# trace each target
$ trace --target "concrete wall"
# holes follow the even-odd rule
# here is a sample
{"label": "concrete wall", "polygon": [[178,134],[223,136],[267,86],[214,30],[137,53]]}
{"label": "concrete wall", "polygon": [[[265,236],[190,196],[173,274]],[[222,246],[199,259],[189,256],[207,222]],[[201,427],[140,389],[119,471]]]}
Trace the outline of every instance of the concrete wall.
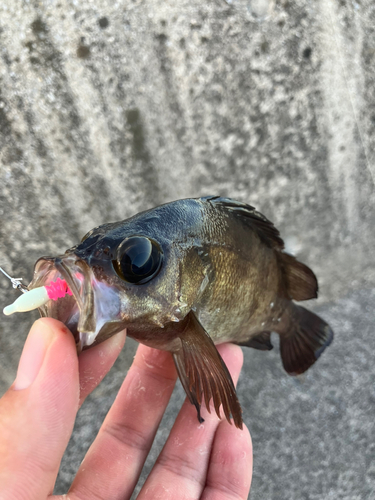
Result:
{"label": "concrete wall", "polygon": [[[209,0],[136,0],[36,1],[2,0],[0,7],[0,265],[29,281],[34,261],[41,255],[62,253],[92,227],[101,223],[125,218],[138,211],[177,198],[221,194],[253,204],[276,224],[291,249],[317,272],[322,293],[317,306],[339,331],[327,357],[308,375],[302,389],[284,375],[277,355],[247,351],[242,390],[247,425],[253,432],[255,452],[255,476],[251,499],[369,498],[375,490],[367,486],[371,465],[361,464],[373,435],[374,398],[364,394],[367,405],[361,414],[354,396],[364,389],[362,377],[373,369],[371,349],[365,349],[363,371],[352,359],[349,391],[340,372],[356,346],[361,349],[373,334],[373,303],[369,299],[374,282],[375,116],[375,4],[370,0]],[[60,489],[64,490],[100,422],[90,418],[90,410],[122,377],[131,358],[130,346],[103,387],[84,406],[59,481]],[[13,381],[22,345],[33,314],[4,319],[0,326],[0,393]],[[341,415],[345,433],[353,436],[342,462],[336,460],[342,445],[326,428],[327,451],[314,456],[322,439],[320,421],[335,424],[333,406]],[[298,455],[300,447],[286,449],[295,434],[306,437],[307,455],[316,458],[316,471]],[[13,295],[7,282],[1,279],[0,304],[7,304]],[[301,391],[308,407],[290,414],[292,401],[297,401]],[[316,391],[321,392],[320,413],[312,419],[309,404],[315,409]],[[272,388],[259,401],[259,389],[267,380]],[[279,421],[270,409],[277,407],[285,418]],[[356,425],[365,430],[366,438],[356,436]],[[342,401],[349,399],[352,403],[342,415]],[[358,475],[349,458],[357,455]],[[163,429],[168,429],[173,409]],[[305,415],[293,423],[293,415]]]}

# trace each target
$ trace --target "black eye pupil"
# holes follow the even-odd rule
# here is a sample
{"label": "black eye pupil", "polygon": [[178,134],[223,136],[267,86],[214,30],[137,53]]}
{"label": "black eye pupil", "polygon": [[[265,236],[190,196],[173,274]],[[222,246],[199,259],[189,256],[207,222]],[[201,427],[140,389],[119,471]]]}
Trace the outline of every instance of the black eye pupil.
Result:
{"label": "black eye pupil", "polygon": [[162,252],[158,244],[154,241],[146,237],[134,236],[123,241],[119,247],[117,253],[117,259],[113,263],[116,272],[121,278],[130,283],[139,284],[145,283],[157,274],[160,269],[162,261]]}

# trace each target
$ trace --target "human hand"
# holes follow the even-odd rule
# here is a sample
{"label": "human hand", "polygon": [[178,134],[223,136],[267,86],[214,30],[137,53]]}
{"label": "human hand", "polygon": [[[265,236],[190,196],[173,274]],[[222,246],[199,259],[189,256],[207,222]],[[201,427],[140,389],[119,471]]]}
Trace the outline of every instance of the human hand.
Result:
{"label": "human hand", "polygon": [[[78,471],[67,496],[51,496],[61,460],[71,434],[78,409],[86,397],[99,383],[111,367],[124,345],[126,334],[122,332],[103,343],[77,356],[73,337],[63,324],[49,317],[37,321],[31,329],[21,357],[16,380],[0,401],[0,500],[102,500],[123,500],[131,497],[171,394],[177,377],[171,354],[140,345],[133,363],[101,428]],[[199,424],[194,406],[185,401],[162,451],[155,465],[138,496],[139,500],[174,500],[185,499],[224,500],[246,499],[250,487],[252,468],[252,453],[250,436],[246,428],[242,431],[203,408],[204,424]],[[237,345],[226,344],[218,347],[236,383],[242,364],[242,351]]]}

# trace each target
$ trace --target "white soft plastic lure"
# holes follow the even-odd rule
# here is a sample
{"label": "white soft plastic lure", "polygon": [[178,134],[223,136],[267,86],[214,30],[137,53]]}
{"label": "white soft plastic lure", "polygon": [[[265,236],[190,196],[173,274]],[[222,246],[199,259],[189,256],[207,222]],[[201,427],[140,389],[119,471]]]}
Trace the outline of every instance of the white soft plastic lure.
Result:
{"label": "white soft plastic lure", "polygon": [[35,288],[29,291],[21,282],[22,278],[11,278],[0,266],[0,271],[10,280],[14,288],[18,288],[24,294],[17,298],[14,302],[3,309],[3,313],[8,316],[16,312],[27,312],[39,308],[48,302],[48,300],[56,300],[63,297],[67,294],[72,296],[72,293],[67,284],[66,281],[59,278],[54,282],[49,285]]}

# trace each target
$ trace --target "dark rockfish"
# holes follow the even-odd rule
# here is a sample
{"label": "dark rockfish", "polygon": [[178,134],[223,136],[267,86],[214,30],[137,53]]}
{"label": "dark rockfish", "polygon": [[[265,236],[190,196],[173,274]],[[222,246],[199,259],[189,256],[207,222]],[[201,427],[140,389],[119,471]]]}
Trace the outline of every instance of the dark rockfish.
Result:
{"label": "dark rockfish", "polygon": [[293,257],[283,252],[284,244],[273,224],[251,206],[221,196],[176,201],[141,213],[121,222],[105,224],[91,230],[78,245],[66,251],[64,255],[54,258],[44,257],[37,261],[30,289],[49,284],[59,278],[65,279],[72,293],[55,301],[50,300],[40,308],[41,314],[62,320],[73,333],[79,350],[88,348],[101,342],[125,328],[129,336],[150,347],[170,351],[173,355],[180,379],[189,399],[196,406],[200,422],[200,409],[203,399],[208,409],[212,398],[217,415],[221,404],[228,421],[232,415],[236,427],[242,427],[241,410],[231,377],[215,346],[226,341],[263,350],[271,350],[270,334],[273,330],[280,335],[281,358],[286,371],[291,375],[303,373],[315,362],[333,339],[331,327],[316,315],[292,302],[315,298],[317,294],[317,281],[312,271]]}

